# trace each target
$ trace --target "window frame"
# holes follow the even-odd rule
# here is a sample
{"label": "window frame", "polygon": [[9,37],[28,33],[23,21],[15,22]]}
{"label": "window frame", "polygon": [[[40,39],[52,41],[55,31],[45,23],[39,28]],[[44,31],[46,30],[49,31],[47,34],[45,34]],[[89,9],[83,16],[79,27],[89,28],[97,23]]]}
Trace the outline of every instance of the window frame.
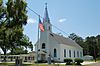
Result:
{"label": "window frame", "polygon": [[66,57],[66,49],[64,49],[64,57]]}
{"label": "window frame", "polygon": [[46,48],[46,44],[44,43],[42,43],[42,49],[45,49]]}
{"label": "window frame", "polygon": [[54,50],[54,57],[57,57],[57,51],[55,47]]}
{"label": "window frame", "polygon": [[69,50],[69,57],[71,57],[71,50]]}

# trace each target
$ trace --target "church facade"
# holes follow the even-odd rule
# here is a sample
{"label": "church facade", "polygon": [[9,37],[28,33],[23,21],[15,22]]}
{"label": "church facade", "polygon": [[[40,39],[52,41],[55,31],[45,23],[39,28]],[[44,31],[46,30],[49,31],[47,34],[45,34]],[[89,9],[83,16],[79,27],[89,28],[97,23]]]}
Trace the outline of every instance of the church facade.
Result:
{"label": "church facade", "polygon": [[46,5],[45,10],[43,21],[43,25],[45,30],[44,31],[43,33],[41,30],[40,35],[40,37],[38,41],[36,42],[35,47],[35,51],[37,52],[38,50],[38,60],[48,61],[46,60],[48,60],[48,56],[50,56],[52,60],[57,61],[63,62],[65,58],[69,58],[73,59],[78,58],[82,58],[83,56],[83,48],[80,46],[74,41],[69,38],[67,38],[63,36],[56,34],[52,32],[52,26],[50,22],[50,20],[48,14],[47,7]]}

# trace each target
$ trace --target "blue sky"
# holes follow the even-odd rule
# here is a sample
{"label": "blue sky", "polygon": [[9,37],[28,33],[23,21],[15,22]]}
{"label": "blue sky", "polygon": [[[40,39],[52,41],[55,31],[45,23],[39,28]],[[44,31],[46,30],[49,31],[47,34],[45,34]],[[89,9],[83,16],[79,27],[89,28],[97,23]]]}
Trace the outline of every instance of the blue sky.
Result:
{"label": "blue sky", "polygon": [[[44,13],[45,4],[47,1],[48,5],[48,11],[51,23],[52,24],[59,28],[68,34],[65,34],[62,32],[58,30],[53,27],[53,32],[57,33],[61,33],[62,35],[67,36],[72,33],[74,33],[84,38],[88,36],[95,36],[99,34],[100,34],[100,0],[26,0],[28,4],[29,7],[33,10],[39,14],[43,17]],[[37,30],[38,20],[38,16],[28,9],[27,8],[28,12],[27,14],[28,16],[28,23],[25,27],[24,25],[24,33],[31,39],[29,40],[33,42],[33,45],[37,40]]]}

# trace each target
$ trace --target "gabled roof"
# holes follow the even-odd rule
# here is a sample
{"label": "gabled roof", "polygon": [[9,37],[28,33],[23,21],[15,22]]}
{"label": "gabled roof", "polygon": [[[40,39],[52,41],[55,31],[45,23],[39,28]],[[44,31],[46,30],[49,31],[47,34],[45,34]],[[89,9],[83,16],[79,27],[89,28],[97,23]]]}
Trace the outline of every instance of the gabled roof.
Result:
{"label": "gabled roof", "polygon": [[59,43],[59,44],[63,44],[76,47],[79,48],[83,49],[82,48],[81,46],[80,46],[74,41],[69,38],[64,37],[53,33],[50,33],[49,37],[52,39],[53,39]]}

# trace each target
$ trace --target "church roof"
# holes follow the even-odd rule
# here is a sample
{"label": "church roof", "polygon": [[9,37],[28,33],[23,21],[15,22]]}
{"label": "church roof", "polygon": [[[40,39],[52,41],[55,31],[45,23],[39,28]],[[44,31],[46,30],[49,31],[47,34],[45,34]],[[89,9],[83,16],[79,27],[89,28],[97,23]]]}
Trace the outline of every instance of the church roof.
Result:
{"label": "church roof", "polygon": [[83,48],[80,46],[74,41],[69,38],[64,37],[56,34],[54,33],[50,33],[50,35],[51,39],[52,39],[56,40],[59,44],[63,44],[76,47],[79,48]]}

